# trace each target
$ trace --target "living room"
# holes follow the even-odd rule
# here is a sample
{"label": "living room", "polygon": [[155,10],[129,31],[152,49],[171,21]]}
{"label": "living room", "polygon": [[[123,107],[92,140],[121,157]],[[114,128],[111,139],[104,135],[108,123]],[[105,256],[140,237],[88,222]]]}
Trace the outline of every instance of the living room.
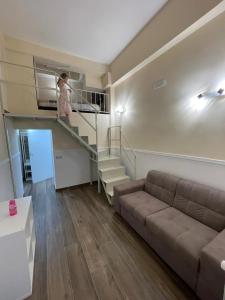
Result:
{"label": "living room", "polygon": [[[225,143],[224,137],[225,125],[225,1],[213,0],[123,1],[70,2],[63,4],[58,1],[49,0],[29,3],[2,2],[0,14],[0,191],[0,252],[5,259],[0,260],[0,300],[33,299],[150,299],[167,300],[184,299],[223,300],[225,281]],[[29,134],[29,130],[52,132],[52,163],[55,175],[43,180],[25,179],[25,167],[28,162],[23,159],[23,146],[18,137],[22,131]],[[46,165],[31,151],[29,159],[31,166],[33,162],[45,173]],[[18,11],[18,15],[12,20],[12,10]],[[40,103],[47,103],[44,108]]]}

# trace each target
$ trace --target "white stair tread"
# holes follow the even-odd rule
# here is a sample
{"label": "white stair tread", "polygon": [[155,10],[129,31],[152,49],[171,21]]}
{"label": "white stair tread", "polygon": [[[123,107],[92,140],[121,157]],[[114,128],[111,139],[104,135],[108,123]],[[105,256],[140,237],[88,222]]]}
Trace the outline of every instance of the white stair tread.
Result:
{"label": "white stair tread", "polygon": [[119,181],[123,180],[127,180],[125,179],[129,180],[130,178],[131,177],[124,175],[126,176],[115,177],[107,179],[104,180],[105,183],[108,184]]}
{"label": "white stair tread", "polygon": [[99,159],[99,162],[103,161],[116,159],[120,159],[120,157],[118,156],[114,156],[110,155],[112,156],[106,156]]}
{"label": "white stair tread", "polygon": [[126,167],[122,166],[114,166],[116,167],[112,167],[100,168],[99,171],[104,172],[116,170],[120,169],[124,169]]}

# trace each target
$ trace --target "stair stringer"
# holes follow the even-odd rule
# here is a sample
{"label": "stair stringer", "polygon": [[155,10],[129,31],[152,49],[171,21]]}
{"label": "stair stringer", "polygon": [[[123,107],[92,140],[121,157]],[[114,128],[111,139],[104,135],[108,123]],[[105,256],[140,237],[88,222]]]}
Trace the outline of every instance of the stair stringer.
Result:
{"label": "stair stringer", "polygon": [[77,134],[68,124],[59,118],[57,120],[59,124],[65,128],[69,133],[70,131],[70,134],[78,140],[85,148],[96,156],[98,155],[97,151],[95,151],[91,145],[86,142],[85,141],[82,137]]}
{"label": "stair stringer", "polygon": [[[109,180],[110,182],[110,178],[106,179],[104,179],[101,175],[103,174],[101,173],[102,167],[102,161],[107,167],[107,162],[111,159],[115,159],[116,161],[116,166],[118,166],[118,168],[123,166],[121,163],[121,157],[119,156],[114,157],[112,156],[107,156],[100,159],[99,158],[98,148],[96,152],[93,147],[89,144],[78,134],[73,130],[70,124],[69,120],[65,119],[65,121],[59,118],[57,120],[60,125],[62,126],[75,138],[89,151],[93,154],[95,155],[96,159],[97,160],[91,159],[96,162],[97,166],[97,173],[99,185],[99,193],[100,191],[100,182],[101,182],[106,196],[109,204],[113,206],[113,190],[109,191],[107,189],[107,180]],[[117,176],[112,176],[113,186],[120,184],[121,180],[121,176],[115,177]],[[128,175],[127,177],[124,170],[124,177],[123,175],[125,181],[130,179]],[[78,127],[78,133],[80,128],[80,127],[76,126]]]}

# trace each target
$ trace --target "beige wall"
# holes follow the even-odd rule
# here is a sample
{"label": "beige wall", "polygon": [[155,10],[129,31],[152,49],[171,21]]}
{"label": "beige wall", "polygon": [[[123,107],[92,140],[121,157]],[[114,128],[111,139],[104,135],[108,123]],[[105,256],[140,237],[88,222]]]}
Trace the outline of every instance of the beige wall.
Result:
{"label": "beige wall", "polygon": [[[126,105],[126,112],[123,116],[122,122],[124,130],[130,142],[134,148],[171,153],[206,157],[225,160],[225,97],[217,98],[213,98],[203,110],[197,111],[192,107],[192,97],[203,91],[213,92],[217,90],[219,81],[225,80],[225,13],[224,13],[209,23],[153,62],[115,88],[115,101],[113,104],[113,111],[119,105]],[[166,87],[156,90],[153,89],[153,83],[162,78],[167,79],[168,83]]]}
{"label": "beige wall", "polygon": [[[4,64],[5,73],[4,78],[8,83],[3,84],[6,89],[6,93],[4,96],[6,99],[5,103],[7,103],[7,110],[12,113],[17,113],[26,114],[30,113],[35,114],[43,113],[38,111],[37,102],[36,98],[34,72],[34,70],[23,67],[19,67],[12,65]],[[29,54],[25,54],[5,49],[5,60],[8,62],[14,63],[22,65],[29,67],[33,67],[33,56]],[[15,83],[17,84],[12,84],[12,82]]]}
{"label": "beige wall", "polygon": [[[1,112],[1,108],[0,110],[0,161],[8,158],[8,154],[7,151],[5,135],[4,130],[3,120]],[[4,55],[4,38],[2,34],[0,32],[0,59],[2,59]],[[0,64],[0,69],[1,79],[2,77],[2,67]],[[1,94],[0,96],[0,101],[2,101]]]}
{"label": "beige wall", "polygon": [[[14,121],[14,127],[20,129],[51,129],[53,134],[53,142],[55,150],[63,150],[79,148],[84,148],[76,140],[76,138],[72,137],[70,133],[54,120],[33,120],[16,118]],[[107,130],[109,126],[110,116],[106,114],[99,114],[98,119],[98,126],[99,134],[98,138],[99,148],[103,148],[107,147]],[[94,114],[83,113],[84,115],[95,127]],[[91,128],[90,133],[94,134],[94,132]],[[88,136],[88,133],[83,134]],[[80,130],[80,136],[82,133]],[[95,138],[93,144],[96,140]],[[79,120],[80,122],[80,117]]]}
{"label": "beige wall", "polygon": [[81,147],[75,139],[60,125],[55,121],[51,120],[39,120],[19,119],[14,119],[14,128],[19,129],[48,129],[52,130],[54,151],[55,150],[59,150],[72,149],[79,148]]}
{"label": "beige wall", "polygon": [[125,49],[113,62],[110,67],[111,69],[113,82],[115,82],[129,71],[164,45],[196,21],[210,10],[222,0],[169,0],[167,4],[162,9]]}
{"label": "beige wall", "polygon": [[26,54],[48,59],[61,63],[66,64],[72,67],[78,72],[85,73],[86,77],[86,86],[100,88],[102,87],[101,80],[101,76],[107,71],[107,65],[98,63],[92,61],[61,52],[59,51],[28,42],[20,40],[7,36],[5,37],[7,49],[18,51]]}
{"label": "beige wall", "polygon": [[38,110],[35,87],[34,89],[35,84],[34,71],[26,67],[33,67],[33,56],[29,54],[7,49],[5,42],[4,47],[4,53],[3,60],[12,63],[14,63],[25,66],[25,67],[21,67],[15,66],[8,64],[1,63],[0,66],[2,70],[1,75],[1,79],[3,79],[5,83],[1,83],[1,96],[3,104],[4,109],[12,113],[22,114],[43,115],[55,115],[55,113],[46,111]]}
{"label": "beige wall", "polygon": [[7,151],[5,135],[4,130],[2,115],[0,113],[0,161],[4,160],[8,158],[8,154]]}
{"label": "beige wall", "polygon": [[[53,50],[44,47],[5,36],[5,48],[4,59],[9,62],[31,67],[33,67],[33,56],[36,56],[48,59],[74,67],[78,72],[85,73],[87,86],[98,88],[102,88],[101,77],[107,70],[106,65],[97,63]],[[31,85],[30,87],[8,83],[3,85],[4,91],[4,108],[12,113],[22,114],[45,115],[55,115],[55,112],[49,111],[38,110],[35,88],[31,87],[35,86],[34,71],[31,69],[4,64],[1,65],[4,66],[4,74],[3,79],[20,84]]]}

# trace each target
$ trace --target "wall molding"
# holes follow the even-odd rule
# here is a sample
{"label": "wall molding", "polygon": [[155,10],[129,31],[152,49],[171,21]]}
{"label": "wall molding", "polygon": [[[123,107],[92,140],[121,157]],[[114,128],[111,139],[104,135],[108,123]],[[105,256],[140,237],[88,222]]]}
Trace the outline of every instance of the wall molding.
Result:
{"label": "wall molding", "polygon": [[[219,160],[202,157],[198,157],[192,156],[167,153],[137,149],[133,149],[136,154],[136,159],[137,163],[136,168],[136,175],[137,179],[145,177],[149,170],[157,170],[173,174],[177,176],[207,185],[221,190],[225,190],[224,182],[225,178],[225,160]],[[126,168],[127,174],[134,178],[134,170],[133,166],[128,158],[129,152],[130,149],[126,148],[128,155],[122,151],[122,161]],[[118,153],[118,148],[114,150],[114,154]]]}
{"label": "wall molding", "polygon": [[208,23],[224,12],[225,12],[225,0],[222,1],[216,6],[202,17],[174,38],[159,49],[154,53],[145,59],[140,63],[125,74],[120,78],[113,83],[112,82],[112,87],[116,87],[117,86],[135,74],[147,65],[149,64],[165,53],[169,50],[174,47],[188,37],[198,30],[205,26]]}
{"label": "wall molding", "polygon": [[[225,166],[225,160],[214,159],[205,157],[193,156],[188,155],[171,153],[155,151],[144,149],[140,149],[124,147],[125,150],[128,151],[133,151],[136,153],[150,154],[151,155],[166,157],[171,158],[177,158],[185,160],[189,160],[193,161],[202,162],[219,165]],[[112,147],[112,149],[115,154],[118,153],[119,147]]]}
{"label": "wall molding", "polygon": [[[149,150],[141,149],[133,149],[136,152],[144,153],[149,154],[166,157],[177,158],[194,161],[203,162],[214,164],[221,165],[225,166],[225,160],[212,159],[210,158],[205,157],[191,156],[187,155],[177,154],[162,152],[153,151]],[[125,148],[126,150],[131,151],[132,149],[130,148]]]}

